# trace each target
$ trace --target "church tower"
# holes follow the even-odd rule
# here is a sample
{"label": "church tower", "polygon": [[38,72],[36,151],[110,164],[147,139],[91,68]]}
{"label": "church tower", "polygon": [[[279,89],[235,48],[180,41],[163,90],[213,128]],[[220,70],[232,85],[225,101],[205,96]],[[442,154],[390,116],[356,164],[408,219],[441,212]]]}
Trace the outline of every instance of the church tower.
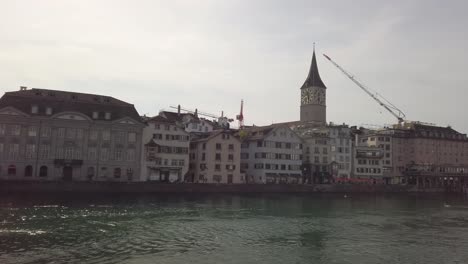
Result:
{"label": "church tower", "polygon": [[311,122],[316,123],[322,125],[326,125],[326,87],[320,77],[318,70],[315,53],[315,46],[314,48],[311,65],[309,71],[307,78],[301,88],[301,96],[300,117],[300,121],[305,122]]}

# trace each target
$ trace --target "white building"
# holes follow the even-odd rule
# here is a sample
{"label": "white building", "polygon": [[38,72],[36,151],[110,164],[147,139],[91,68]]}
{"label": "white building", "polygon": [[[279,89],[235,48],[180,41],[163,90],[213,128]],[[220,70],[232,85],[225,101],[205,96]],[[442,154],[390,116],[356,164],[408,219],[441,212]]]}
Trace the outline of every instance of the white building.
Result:
{"label": "white building", "polygon": [[189,162],[189,154],[188,152],[190,140],[189,134],[181,127],[174,122],[162,116],[157,116],[146,121],[147,125],[143,131],[143,151],[141,164],[142,176],[142,181],[153,181],[176,182],[180,182],[185,180],[185,176],[188,170]]}
{"label": "white building", "polygon": [[241,156],[241,170],[246,173],[247,182],[252,183],[303,183],[301,170],[302,160],[302,140],[297,134],[285,125],[279,126],[273,126],[263,127],[253,127],[240,132],[242,141]]}
{"label": "white building", "polygon": [[189,133],[208,133],[212,131],[217,128],[215,122],[208,120],[204,118],[201,118],[194,114],[190,113],[181,113],[179,110],[178,112],[160,111],[159,115],[179,125],[184,127],[185,131]]}
{"label": "white building", "polygon": [[367,141],[362,139],[366,139],[366,135],[362,135],[356,134],[355,137],[354,158],[353,171],[353,178],[358,179],[366,179],[374,182],[378,182],[383,183],[384,179],[383,169],[384,151],[383,149],[377,146],[367,144]]}
{"label": "white building", "polygon": [[331,124],[327,127],[329,132],[330,156],[330,161],[332,165],[332,176],[335,178],[341,178],[348,179],[351,177],[352,171],[353,154],[352,151],[353,141],[350,128],[346,125],[334,125],[333,123],[329,123]]}

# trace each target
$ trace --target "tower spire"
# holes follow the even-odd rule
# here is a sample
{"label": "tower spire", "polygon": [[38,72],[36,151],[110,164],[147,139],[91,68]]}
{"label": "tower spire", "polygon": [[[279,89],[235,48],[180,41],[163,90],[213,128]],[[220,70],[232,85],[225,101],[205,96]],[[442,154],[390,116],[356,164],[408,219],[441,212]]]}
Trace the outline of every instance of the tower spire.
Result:
{"label": "tower spire", "polygon": [[317,87],[326,88],[326,87],[320,77],[316,60],[315,49],[315,42],[313,42],[313,52],[311,64],[307,78],[301,88],[312,87],[312,86]]}

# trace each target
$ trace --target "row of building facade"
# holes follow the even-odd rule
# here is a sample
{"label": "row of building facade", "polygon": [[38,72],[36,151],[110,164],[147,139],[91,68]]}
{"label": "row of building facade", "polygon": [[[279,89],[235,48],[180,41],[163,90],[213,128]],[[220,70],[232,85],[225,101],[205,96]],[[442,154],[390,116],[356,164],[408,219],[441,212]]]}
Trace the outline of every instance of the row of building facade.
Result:
{"label": "row of building facade", "polygon": [[125,181],[147,181],[237,184],[246,183],[271,184],[300,184],[368,180],[378,183],[411,183],[411,174],[423,172],[448,176],[465,175],[468,171],[468,141],[465,134],[461,134],[449,127],[444,128],[415,122],[402,124],[391,128],[372,130],[333,124],[321,125],[311,122],[299,121],[260,127],[246,127],[240,130],[223,127],[214,121],[203,119],[192,113],[171,112],[163,111],[154,117],[141,117],[132,105],[112,97],[41,89],[24,89],[6,93],[0,100],[0,179],[5,180]]}
{"label": "row of building facade", "polygon": [[226,118],[218,120],[207,120],[194,113],[164,111],[153,117],[140,116],[133,105],[110,96],[21,87],[19,91],[6,92],[0,99],[0,180],[82,181],[161,182],[173,182],[243,184],[315,184],[339,182],[357,182],[395,184],[417,184],[431,186],[468,179],[468,140],[465,134],[460,133],[449,127],[441,127],[415,122],[406,122],[390,127],[374,130],[326,123],[326,87],[320,77],[314,52],[308,76],[301,87],[300,100],[300,120],[263,126],[247,126],[240,129],[228,129]]}

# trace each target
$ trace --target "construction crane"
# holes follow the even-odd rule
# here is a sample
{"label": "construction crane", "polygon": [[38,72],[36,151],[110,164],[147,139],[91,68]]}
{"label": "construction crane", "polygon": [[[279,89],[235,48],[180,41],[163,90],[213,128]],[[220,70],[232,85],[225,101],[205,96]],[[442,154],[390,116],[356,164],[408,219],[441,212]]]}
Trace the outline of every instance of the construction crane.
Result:
{"label": "construction crane", "polygon": [[243,129],[244,125],[243,107],[243,100],[241,100],[241,103],[240,114],[236,116],[236,118],[239,122],[239,129]]}
{"label": "construction crane", "polygon": [[350,79],[358,86],[370,96],[379,104],[383,107],[394,116],[398,120],[398,124],[400,124],[404,122],[405,115],[403,112],[382,96],[377,93],[373,93],[365,86],[361,83],[352,75],[345,70],[328,56],[324,54],[322,55],[327,59],[343,73]]}
{"label": "construction crane", "polygon": [[203,116],[209,117],[215,119],[218,124],[223,127],[228,127],[230,122],[232,122],[235,120],[224,116],[224,111],[221,112],[221,116],[218,116],[214,114],[198,111],[198,109],[193,110],[189,109],[183,108],[179,105],[177,106],[170,106],[171,108],[178,109],[178,112],[182,111],[181,110],[195,115],[196,116],[200,115]]}

